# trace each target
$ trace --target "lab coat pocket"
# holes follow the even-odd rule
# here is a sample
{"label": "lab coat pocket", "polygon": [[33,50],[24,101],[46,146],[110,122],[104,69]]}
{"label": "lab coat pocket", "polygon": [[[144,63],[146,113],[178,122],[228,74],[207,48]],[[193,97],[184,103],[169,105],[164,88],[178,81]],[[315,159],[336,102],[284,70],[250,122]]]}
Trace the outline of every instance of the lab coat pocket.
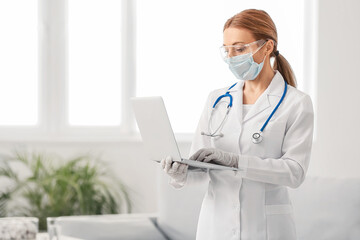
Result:
{"label": "lab coat pocket", "polygon": [[276,155],[281,154],[281,150],[285,133],[286,122],[274,122],[273,123],[268,125],[266,129],[265,127],[264,133],[268,139],[270,141],[267,141],[267,148]]}
{"label": "lab coat pocket", "polygon": [[281,205],[265,205],[266,209],[267,229],[267,240],[277,240],[281,239],[292,240],[297,240],[296,233],[295,224],[294,220],[293,215],[292,205],[288,204],[283,204]]}
{"label": "lab coat pocket", "polygon": [[279,138],[282,140],[283,136],[284,137],[286,125],[286,122],[272,121],[274,122],[269,122],[267,126],[265,128],[263,133],[264,135],[267,131],[267,136],[268,134],[270,138],[274,138],[278,139],[278,136],[274,136],[277,135],[282,136],[282,138]]}

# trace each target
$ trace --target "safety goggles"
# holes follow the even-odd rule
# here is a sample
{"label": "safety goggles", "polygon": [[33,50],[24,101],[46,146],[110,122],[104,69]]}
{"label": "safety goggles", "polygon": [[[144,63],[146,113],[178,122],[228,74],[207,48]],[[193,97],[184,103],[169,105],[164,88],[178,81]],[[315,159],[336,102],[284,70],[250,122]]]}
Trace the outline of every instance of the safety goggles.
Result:
{"label": "safety goggles", "polygon": [[259,40],[246,44],[233,45],[223,46],[220,47],[220,52],[223,59],[240,55],[251,54],[255,54],[266,42],[266,40],[262,39],[260,40]]}

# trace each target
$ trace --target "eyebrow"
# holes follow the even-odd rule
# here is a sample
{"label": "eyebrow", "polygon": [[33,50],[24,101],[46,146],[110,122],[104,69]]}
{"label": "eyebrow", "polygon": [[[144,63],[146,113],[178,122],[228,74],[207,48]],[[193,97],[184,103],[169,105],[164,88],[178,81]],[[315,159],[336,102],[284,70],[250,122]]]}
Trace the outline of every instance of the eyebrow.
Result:
{"label": "eyebrow", "polygon": [[[235,45],[239,43],[244,44],[244,42],[238,41],[239,42],[235,42],[230,45]],[[225,44],[222,45],[225,46]]]}

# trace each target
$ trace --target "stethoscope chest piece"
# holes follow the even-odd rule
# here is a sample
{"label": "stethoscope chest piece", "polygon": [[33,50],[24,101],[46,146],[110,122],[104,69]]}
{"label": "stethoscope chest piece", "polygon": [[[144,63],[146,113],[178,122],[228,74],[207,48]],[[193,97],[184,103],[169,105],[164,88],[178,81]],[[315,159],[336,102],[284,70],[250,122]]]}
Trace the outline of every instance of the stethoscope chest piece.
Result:
{"label": "stethoscope chest piece", "polygon": [[261,132],[257,132],[252,135],[252,140],[254,144],[257,144],[261,142],[262,141],[262,137]]}

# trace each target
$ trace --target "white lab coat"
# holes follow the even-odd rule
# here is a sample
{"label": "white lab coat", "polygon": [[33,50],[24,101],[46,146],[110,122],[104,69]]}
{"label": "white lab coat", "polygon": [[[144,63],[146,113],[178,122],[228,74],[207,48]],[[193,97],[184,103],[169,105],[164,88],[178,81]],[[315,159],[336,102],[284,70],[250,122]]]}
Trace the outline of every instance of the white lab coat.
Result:
{"label": "white lab coat", "polygon": [[[218,170],[188,171],[186,184],[202,180],[208,181],[208,190],[204,197],[199,218],[197,232],[197,240],[239,239],[244,240],[291,240],[296,239],[296,230],[293,215],[293,211],[287,188],[296,188],[303,182],[309,165],[313,134],[313,109],[310,97],[306,94],[289,85],[283,102],[270,120],[263,133],[263,141],[257,145],[252,142],[252,134],[260,129],[279,101],[284,91],[285,82],[281,74],[277,71],[269,86],[258,99],[246,116],[242,118],[243,80],[239,82],[230,92],[233,97],[233,105],[222,131],[224,137],[213,138],[199,134],[203,132],[208,132],[208,124],[212,106],[217,97],[225,93],[228,87],[216,90],[210,93],[200,119],[190,151],[190,156],[199,149],[213,147],[224,151],[236,153],[240,155],[238,166],[244,170],[239,172]],[[217,110],[213,117],[214,128],[222,121],[229,98],[223,98],[217,106]],[[178,188],[186,185],[170,182],[174,187]]]}

